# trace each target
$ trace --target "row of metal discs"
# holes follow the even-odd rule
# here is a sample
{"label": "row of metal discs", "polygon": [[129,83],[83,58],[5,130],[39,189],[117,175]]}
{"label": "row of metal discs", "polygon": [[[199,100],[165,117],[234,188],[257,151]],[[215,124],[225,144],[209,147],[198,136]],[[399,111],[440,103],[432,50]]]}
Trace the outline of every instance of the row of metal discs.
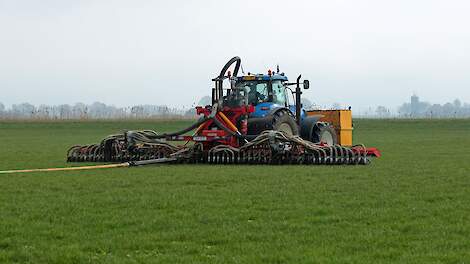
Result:
{"label": "row of metal discs", "polygon": [[365,165],[369,163],[368,158],[362,155],[333,155],[335,154],[322,155],[322,153],[310,153],[306,152],[299,154],[294,154],[290,152],[279,153],[273,154],[269,151],[263,152],[247,150],[239,153],[230,153],[226,152],[212,153],[208,155],[207,159],[204,159],[203,162],[215,164],[294,164],[317,165],[346,165],[344,164],[353,165]]}
{"label": "row of metal discs", "polygon": [[164,158],[169,156],[171,152],[167,148],[163,148],[143,147],[137,148],[132,151],[128,151],[127,148],[117,144],[113,144],[110,149],[106,150],[104,146],[100,144],[93,144],[95,145],[79,146],[75,146],[70,149],[67,154],[67,162],[121,162],[145,160]]}
{"label": "row of metal discs", "polygon": [[[323,151],[310,152],[306,151],[285,151],[276,153],[267,145],[263,145],[237,151],[226,150],[214,152],[195,152],[190,155],[178,156],[176,162],[185,163],[235,164],[339,164],[350,164],[355,165],[359,164],[364,165],[370,162],[364,155],[356,154],[342,147],[336,147],[341,149],[337,149],[333,152],[331,148],[327,148]],[[105,146],[98,144],[83,146],[74,146],[68,152],[67,157],[67,161],[72,162],[119,162],[148,160],[169,157],[172,151],[163,147],[154,147],[146,146],[135,148],[130,151],[117,141],[112,146],[105,151]]]}

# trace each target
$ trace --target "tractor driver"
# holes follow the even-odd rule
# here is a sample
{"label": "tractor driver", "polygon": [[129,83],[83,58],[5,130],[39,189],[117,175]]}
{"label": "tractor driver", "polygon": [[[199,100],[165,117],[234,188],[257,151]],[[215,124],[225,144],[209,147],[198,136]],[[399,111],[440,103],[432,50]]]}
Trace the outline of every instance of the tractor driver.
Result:
{"label": "tractor driver", "polygon": [[268,98],[267,93],[267,83],[257,83],[253,82],[251,83],[247,83],[246,88],[249,89],[248,96],[248,102],[251,104],[256,105],[259,103],[265,102]]}

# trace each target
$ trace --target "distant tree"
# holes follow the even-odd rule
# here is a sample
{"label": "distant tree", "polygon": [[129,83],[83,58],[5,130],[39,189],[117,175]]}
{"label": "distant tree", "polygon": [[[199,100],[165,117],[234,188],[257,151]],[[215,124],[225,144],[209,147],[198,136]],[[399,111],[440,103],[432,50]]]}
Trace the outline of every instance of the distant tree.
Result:
{"label": "distant tree", "polygon": [[58,106],[59,114],[59,118],[62,119],[68,119],[72,117],[72,107],[70,105],[66,104],[63,104]]}
{"label": "distant tree", "polygon": [[380,118],[386,118],[390,117],[390,113],[389,109],[388,109],[384,106],[378,106],[375,111],[377,116]]}
{"label": "distant tree", "polygon": [[131,109],[131,113],[133,117],[143,117],[143,114],[144,110],[142,106],[133,106]]}
{"label": "distant tree", "polygon": [[463,110],[461,101],[459,99],[455,99],[453,102],[454,110],[454,117],[456,117],[463,116],[464,112]]}
{"label": "distant tree", "polygon": [[6,113],[5,111],[5,107],[0,101],[0,118],[5,117]]}
{"label": "distant tree", "polygon": [[37,109],[37,117],[40,118],[51,118],[50,113],[51,115],[51,107],[47,105],[41,104]]}
{"label": "distant tree", "polygon": [[85,104],[81,103],[76,103],[72,108],[72,116],[75,118],[83,119],[87,117],[87,112],[88,108]]}
{"label": "distant tree", "polygon": [[447,103],[442,106],[442,113],[444,117],[453,117],[455,112],[455,110],[454,105],[450,103]]}
{"label": "distant tree", "polygon": [[427,112],[427,116],[431,118],[438,118],[442,116],[442,108],[440,104],[434,104],[430,106]]}
{"label": "distant tree", "polygon": [[106,116],[106,110],[107,106],[103,103],[99,102],[94,102],[93,104],[89,106],[89,113],[91,117],[96,118],[105,118]]}
{"label": "distant tree", "polygon": [[36,113],[36,109],[34,105],[27,103],[21,103],[23,104],[15,105],[17,104],[12,105],[12,116],[16,118],[28,118],[33,117]]}
{"label": "distant tree", "polygon": [[399,107],[398,111],[400,115],[401,116],[406,117],[410,117],[411,115],[411,104],[409,103],[404,103]]}
{"label": "distant tree", "polygon": [[470,104],[464,103],[462,110],[462,116],[466,117],[470,117]]}
{"label": "distant tree", "polygon": [[123,118],[127,117],[127,108],[125,107],[121,107],[119,108],[115,108],[113,115],[113,118]]}

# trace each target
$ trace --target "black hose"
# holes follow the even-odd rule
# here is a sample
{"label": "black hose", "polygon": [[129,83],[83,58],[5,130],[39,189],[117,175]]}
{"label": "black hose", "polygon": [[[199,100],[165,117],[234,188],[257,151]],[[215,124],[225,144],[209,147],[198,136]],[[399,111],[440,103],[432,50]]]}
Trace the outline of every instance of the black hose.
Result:
{"label": "black hose", "polygon": [[189,127],[179,131],[172,133],[166,133],[152,136],[152,135],[147,136],[148,138],[155,139],[159,139],[174,136],[178,136],[188,132],[196,128],[202,124],[203,123],[207,121],[212,118],[207,117],[203,117],[203,118]]}
{"label": "black hose", "polygon": [[242,135],[234,132],[228,128],[223,124],[215,117],[217,113],[216,108],[217,110],[217,106],[213,106],[214,110],[210,116],[206,117],[206,116],[201,119],[197,122],[187,128],[184,129],[173,133],[166,133],[158,135],[145,135],[150,139],[159,139],[174,136],[178,136],[188,132],[198,127],[205,122],[209,120],[213,120],[214,123],[220,128],[231,135],[236,137],[239,139],[243,140],[247,139]]}
{"label": "black hose", "polygon": [[236,63],[233,74],[234,77],[236,77],[238,73],[241,63],[241,59],[237,56],[234,57],[228,61],[222,69],[218,77],[219,79],[223,79],[226,72],[233,63]]}

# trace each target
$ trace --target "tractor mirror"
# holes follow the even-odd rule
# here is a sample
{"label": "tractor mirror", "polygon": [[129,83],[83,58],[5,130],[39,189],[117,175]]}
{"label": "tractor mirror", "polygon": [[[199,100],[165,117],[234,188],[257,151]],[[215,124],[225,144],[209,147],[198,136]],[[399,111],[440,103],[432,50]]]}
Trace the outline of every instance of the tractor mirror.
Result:
{"label": "tractor mirror", "polygon": [[303,88],[305,89],[309,89],[309,80],[304,80],[303,84]]}

